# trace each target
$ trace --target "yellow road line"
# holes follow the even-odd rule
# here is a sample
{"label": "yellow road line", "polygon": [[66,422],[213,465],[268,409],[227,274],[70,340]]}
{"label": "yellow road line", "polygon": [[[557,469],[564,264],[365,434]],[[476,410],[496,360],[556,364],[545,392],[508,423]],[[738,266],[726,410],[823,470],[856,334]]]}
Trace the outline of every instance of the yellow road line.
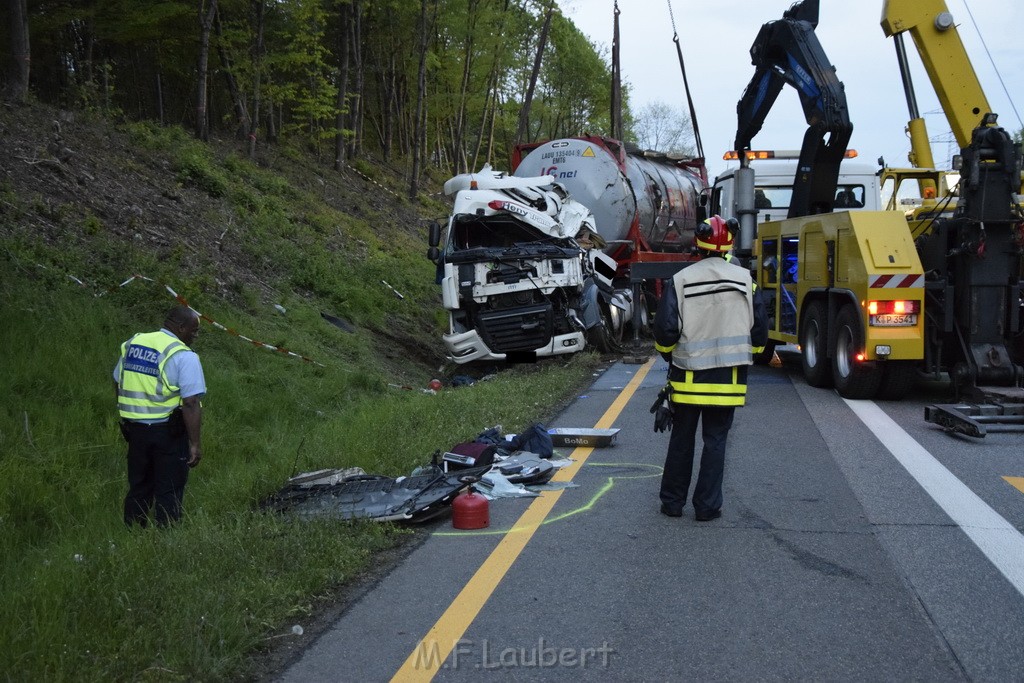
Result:
{"label": "yellow road line", "polygon": [[1023,493],[1024,493],[1024,477],[1020,477],[1004,476],[1003,479]]}
{"label": "yellow road line", "polygon": [[[396,683],[419,681],[431,681],[512,565],[559,499],[564,490],[545,492],[530,505],[441,616],[415,648],[391,680]],[[654,363],[654,357],[641,367],[596,424],[595,428],[609,428],[639,387]],[[574,464],[559,470],[552,480],[569,481],[579,470],[593,451],[592,447],[580,447],[573,451]]]}

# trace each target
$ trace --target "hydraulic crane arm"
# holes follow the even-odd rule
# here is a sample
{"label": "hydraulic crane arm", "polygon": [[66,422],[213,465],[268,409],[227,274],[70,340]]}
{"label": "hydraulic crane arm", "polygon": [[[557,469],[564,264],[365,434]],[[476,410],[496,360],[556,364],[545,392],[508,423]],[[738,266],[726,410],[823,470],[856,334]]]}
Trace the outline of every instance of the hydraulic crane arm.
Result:
{"label": "hydraulic crane arm", "polygon": [[797,89],[809,128],[805,133],[790,203],[789,218],[832,211],[840,167],[852,132],[843,84],[837,79],[834,67],[829,62],[814,31],[818,21],[818,0],[803,0],[785,12],[782,19],[769,22],[762,26],[750,50],[755,73],[737,105],[738,124],[735,148],[743,157],[786,82]]}
{"label": "hydraulic crane arm", "polygon": [[[896,42],[904,84],[911,110],[912,123],[919,118],[911,89],[902,46],[902,34],[909,31],[960,148],[971,145],[972,133],[985,114],[992,111],[944,0],[884,0],[881,25],[886,36],[893,37]],[[913,141],[915,154],[920,141]],[[929,143],[925,134],[924,144]]]}

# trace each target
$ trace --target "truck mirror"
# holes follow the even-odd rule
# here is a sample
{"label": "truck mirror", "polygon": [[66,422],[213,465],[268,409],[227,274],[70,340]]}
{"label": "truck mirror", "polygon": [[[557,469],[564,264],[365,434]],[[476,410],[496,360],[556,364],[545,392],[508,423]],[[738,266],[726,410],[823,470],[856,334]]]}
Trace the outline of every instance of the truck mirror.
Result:
{"label": "truck mirror", "polygon": [[440,254],[440,252],[437,246],[430,246],[427,251],[427,258],[432,262],[436,264],[438,261]]}
{"label": "truck mirror", "polygon": [[[437,221],[432,221],[429,226],[428,231],[428,244],[436,253],[436,249],[440,242],[441,228]],[[436,256],[430,260],[436,261]]]}

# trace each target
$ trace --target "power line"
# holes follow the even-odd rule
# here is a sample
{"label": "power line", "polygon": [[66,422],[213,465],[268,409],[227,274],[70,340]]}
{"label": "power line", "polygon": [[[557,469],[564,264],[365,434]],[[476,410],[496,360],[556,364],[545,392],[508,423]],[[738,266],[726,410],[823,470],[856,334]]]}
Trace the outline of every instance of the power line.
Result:
{"label": "power line", "polygon": [[1007,88],[999,70],[995,63],[984,39],[981,33],[968,4],[968,0],[963,0],[964,6],[978,35],[987,56],[1013,110],[1018,120],[1019,126],[1024,130],[1024,122],[1019,114]]}

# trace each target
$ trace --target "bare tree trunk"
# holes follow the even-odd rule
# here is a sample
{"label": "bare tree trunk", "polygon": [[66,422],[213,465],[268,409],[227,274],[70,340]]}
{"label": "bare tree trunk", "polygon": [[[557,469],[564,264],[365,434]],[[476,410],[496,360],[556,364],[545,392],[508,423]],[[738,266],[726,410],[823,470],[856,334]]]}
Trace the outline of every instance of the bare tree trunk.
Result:
{"label": "bare tree trunk", "polygon": [[30,36],[26,0],[8,0],[9,34],[10,52],[7,73],[7,84],[4,94],[4,98],[9,101],[23,101],[27,95],[30,81]]}
{"label": "bare tree trunk", "polygon": [[417,98],[415,112],[412,166],[409,191],[409,198],[414,200],[418,193],[418,184],[421,161],[421,142],[425,135],[423,115],[426,86],[426,60],[428,44],[427,7],[427,0],[421,0],[420,31],[420,48],[417,85]]}
{"label": "bare tree trunk", "polygon": [[214,28],[218,39],[217,44],[217,51],[232,101],[238,125],[235,136],[242,140],[250,127],[250,122],[245,100],[241,92],[235,77],[233,62],[223,39],[223,29],[219,9],[214,14]]}
{"label": "bare tree trunk", "polygon": [[[479,169],[479,156],[486,136],[487,142],[486,163],[490,163],[492,157],[494,138],[494,131],[499,103],[499,95],[498,88],[499,72],[502,62],[504,42],[499,42],[495,47],[491,71],[489,76],[485,101],[481,118],[480,131],[472,165],[470,169],[471,172]],[[498,27],[498,35],[503,35],[509,8],[510,0],[505,0],[501,13],[501,20]],[[489,133],[485,135],[488,125],[490,129]]]}
{"label": "bare tree trunk", "polygon": [[[476,22],[478,16],[477,7],[477,0],[467,0],[467,14],[469,18],[467,26],[466,39],[463,60],[463,70],[459,103],[456,114],[454,138],[452,142],[456,159],[465,159],[465,126],[466,110],[471,73],[472,73],[474,48],[473,39]],[[453,169],[453,176],[467,169],[462,167]]]}
{"label": "bare tree trunk", "polygon": [[350,42],[351,4],[342,4],[339,9],[340,18],[339,43],[339,55],[340,59],[338,85],[338,93],[336,102],[335,133],[335,155],[333,168],[337,171],[341,169],[345,162],[345,127],[350,58]]}
{"label": "bare tree trunk", "polygon": [[387,59],[387,65],[382,68],[380,80],[381,86],[381,135],[382,155],[385,160],[390,160],[393,142],[394,129],[396,77],[397,63],[395,57],[395,51],[390,50]]}
{"label": "bare tree trunk", "polygon": [[497,113],[500,105],[498,93],[495,93],[494,105],[492,110],[492,114],[488,139],[488,145],[487,149],[486,162],[490,163],[493,158],[494,141]]}
{"label": "bare tree trunk", "polygon": [[352,158],[361,154],[365,119],[365,76],[362,25],[362,0],[353,0],[353,36],[352,41],[353,49],[352,53],[355,67],[356,78],[355,89],[355,101],[350,119],[352,123],[353,136],[348,149],[348,159]]}
{"label": "bare tree trunk", "polygon": [[547,12],[539,40],[532,73],[519,118],[516,137],[516,145],[524,142],[528,131],[529,115],[536,83],[538,79],[547,38],[554,10],[554,0],[552,0]]}
{"label": "bare tree trunk", "polygon": [[156,75],[156,89],[157,101],[158,119],[161,126],[165,125],[165,119],[163,95],[162,77],[162,73],[158,64]]}
{"label": "bare tree trunk", "polygon": [[252,115],[249,121],[248,140],[248,155],[250,159],[255,157],[260,115],[261,95],[261,82],[264,46],[263,38],[264,34],[264,0],[251,0],[252,19],[255,25],[255,44],[252,51],[253,72]]}
{"label": "bare tree trunk", "polygon": [[197,91],[195,133],[200,140],[208,140],[209,134],[209,121],[207,109],[207,73],[209,54],[210,35],[214,17],[217,10],[217,0],[208,0],[209,4],[206,6],[207,0],[198,0],[198,15],[200,27],[200,43],[197,64]]}

